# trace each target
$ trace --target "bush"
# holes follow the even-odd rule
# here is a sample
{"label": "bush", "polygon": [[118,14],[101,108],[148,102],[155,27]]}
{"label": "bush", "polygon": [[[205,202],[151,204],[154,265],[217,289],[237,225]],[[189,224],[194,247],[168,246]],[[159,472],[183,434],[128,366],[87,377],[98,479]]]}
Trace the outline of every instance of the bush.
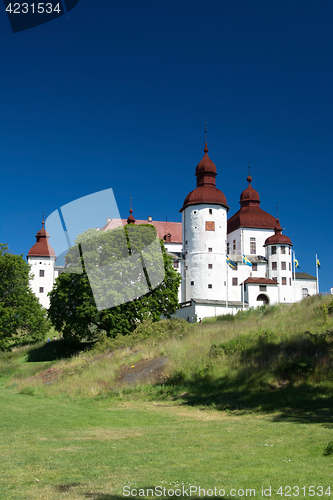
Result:
{"label": "bush", "polygon": [[333,441],[329,441],[331,442],[328,442],[324,449],[323,454],[324,456],[328,456],[332,454],[333,454]]}

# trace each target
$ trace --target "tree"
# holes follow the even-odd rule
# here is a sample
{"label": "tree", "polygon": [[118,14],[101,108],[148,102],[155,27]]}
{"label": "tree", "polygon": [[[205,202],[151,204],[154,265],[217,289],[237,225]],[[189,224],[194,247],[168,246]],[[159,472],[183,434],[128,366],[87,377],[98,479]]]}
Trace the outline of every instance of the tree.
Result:
{"label": "tree", "polygon": [[169,318],[178,309],[178,290],[181,277],[173,268],[171,257],[167,255],[162,241],[157,238],[156,229],[151,225],[128,225],[111,231],[101,232],[90,229],[79,236],[76,240],[76,245],[70,248],[66,258],[66,269],[57,279],[50,296],[49,318],[57,330],[62,332],[65,339],[81,340],[85,339],[90,340],[96,337],[99,333],[104,332],[110,337],[129,334],[146,318],[157,322],[162,316]]}
{"label": "tree", "polygon": [[29,286],[29,280],[30,266],[24,261],[23,256],[15,255],[8,253],[8,248],[6,244],[0,244],[0,346],[0,350],[5,350],[9,349],[11,343],[19,337],[21,341],[28,340],[34,342],[44,339],[46,334],[50,327],[50,324],[46,317],[46,311],[41,305]]}

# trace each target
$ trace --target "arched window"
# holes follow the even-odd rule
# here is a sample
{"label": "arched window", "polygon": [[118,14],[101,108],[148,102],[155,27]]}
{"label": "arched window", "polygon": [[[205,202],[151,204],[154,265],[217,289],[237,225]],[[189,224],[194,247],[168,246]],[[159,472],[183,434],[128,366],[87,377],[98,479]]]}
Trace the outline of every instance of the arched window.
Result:
{"label": "arched window", "polygon": [[309,295],[308,293],[308,289],[306,288],[302,288],[302,296],[303,298],[308,296]]}

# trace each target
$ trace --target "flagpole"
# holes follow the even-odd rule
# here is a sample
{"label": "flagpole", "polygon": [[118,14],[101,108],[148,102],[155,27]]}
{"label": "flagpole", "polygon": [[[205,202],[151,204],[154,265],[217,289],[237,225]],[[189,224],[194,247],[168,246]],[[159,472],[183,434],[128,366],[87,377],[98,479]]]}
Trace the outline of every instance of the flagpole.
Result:
{"label": "flagpole", "polygon": [[228,302],[228,269],[229,265],[227,262],[227,280],[226,284],[227,286],[226,301],[226,312],[227,314]]}
{"label": "flagpole", "polygon": [[296,275],[295,277],[296,271],[296,267],[295,256],[295,252],[296,251],[292,250],[293,262],[293,271],[294,287],[294,301],[296,301]]}
{"label": "flagpole", "polygon": [[319,280],[318,265],[318,258],[316,253],[316,270],[317,286],[317,294],[319,294]]}
{"label": "flagpole", "polygon": [[241,253],[242,273],[242,308],[244,311],[244,280],[243,265],[244,267],[243,258],[244,251],[243,246],[243,227],[241,230]]}

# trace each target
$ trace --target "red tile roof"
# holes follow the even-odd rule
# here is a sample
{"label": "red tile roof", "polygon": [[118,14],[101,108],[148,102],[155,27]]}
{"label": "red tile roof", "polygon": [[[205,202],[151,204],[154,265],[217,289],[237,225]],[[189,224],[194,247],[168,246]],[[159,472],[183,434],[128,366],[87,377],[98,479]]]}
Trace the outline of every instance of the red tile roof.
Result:
{"label": "red tile roof", "polygon": [[182,207],[180,210],[181,213],[188,205],[204,204],[208,203],[221,205],[229,209],[225,195],[215,186],[216,166],[208,156],[207,141],[204,149],[205,155],[196,167],[197,187],[189,193],[185,199]]}
{"label": "red tile roof", "polygon": [[276,223],[276,219],[272,216],[260,208],[260,200],[258,192],[253,189],[251,185],[252,177],[248,176],[247,180],[249,183],[248,187],[241,193],[240,202],[241,207],[239,211],[234,214],[228,221],[227,226],[227,233],[229,234],[240,227],[270,229],[275,229]]}
{"label": "red tile roof", "polygon": [[44,219],[43,221],[41,230],[37,232],[35,245],[30,249],[27,255],[30,256],[47,257],[51,256],[55,256],[55,253],[53,249],[48,242],[49,235],[47,231],[45,230],[44,225]]}
{"label": "red tile roof", "polygon": [[282,228],[280,224],[279,219],[276,219],[276,221],[275,234],[271,236],[265,240],[265,245],[274,244],[284,244],[288,245],[293,246],[289,237],[282,235]]}
{"label": "red tile roof", "polygon": [[276,285],[278,284],[277,281],[267,278],[258,278],[248,277],[244,282],[244,284],[272,284]]}
{"label": "red tile roof", "polygon": [[[165,236],[169,234],[171,235],[170,241],[167,242],[176,243],[182,243],[182,223],[178,222],[156,221],[136,220],[134,225],[147,224],[151,224],[156,228],[157,234],[159,238],[165,240]],[[127,219],[113,219],[100,229],[103,231],[106,231],[110,229],[114,229],[120,226],[123,226],[127,224]]]}
{"label": "red tile roof", "polygon": [[228,234],[232,232],[241,227],[251,228],[274,229],[276,225],[276,219],[268,213],[264,211],[258,206],[247,206],[243,207],[230,218],[227,223],[227,230]]}

